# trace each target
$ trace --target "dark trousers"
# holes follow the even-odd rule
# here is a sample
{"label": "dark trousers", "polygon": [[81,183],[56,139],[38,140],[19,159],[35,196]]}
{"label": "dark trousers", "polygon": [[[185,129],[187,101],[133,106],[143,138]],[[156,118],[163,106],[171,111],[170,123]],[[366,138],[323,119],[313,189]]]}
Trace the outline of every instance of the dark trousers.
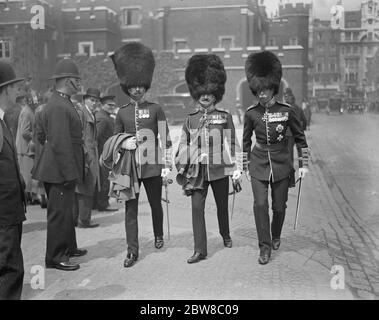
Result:
{"label": "dark trousers", "polygon": [[[162,185],[162,178],[159,176],[153,177],[139,180],[139,184],[143,183],[148,199],[151,208],[154,234],[155,237],[163,236],[163,211],[161,203]],[[139,244],[138,243],[138,204],[139,194],[135,194],[137,198],[129,201],[125,202],[125,220],[126,238],[128,249],[128,253],[132,253],[138,257]]]}
{"label": "dark trousers", "polygon": [[[259,180],[252,177],[251,180],[254,199],[254,203],[253,207],[256,227],[258,236],[259,246],[260,250],[265,247],[271,250],[271,239],[280,239],[283,224],[285,219],[286,203],[288,198],[289,178],[283,179],[276,182]],[[272,208],[273,214],[271,226],[271,233],[270,230],[270,223],[268,197],[268,189],[269,183],[271,188]]]}
{"label": "dark trousers", "polygon": [[109,174],[109,170],[106,168],[102,166],[100,166],[100,191],[97,191],[98,189],[96,185],[95,198],[95,208],[100,209],[104,209],[109,207],[109,198],[108,193],[109,195],[109,182],[108,178]]}
{"label": "dark trousers", "polygon": [[24,271],[23,257],[21,249],[22,223],[17,224],[19,225],[9,226],[0,226],[0,300],[19,300],[21,297],[22,289],[23,285]]}
{"label": "dark trousers", "polygon": [[85,225],[89,225],[91,221],[91,217],[93,201],[93,197],[91,196],[75,193],[74,197],[73,214],[74,224],[76,225],[80,224]]}
{"label": "dark trousers", "polygon": [[45,183],[45,188],[48,196],[47,219],[47,237],[45,263],[48,265],[55,263],[65,262],[69,261],[69,255],[74,252],[77,248],[76,236],[73,218],[73,208],[75,196],[75,187],[71,188],[66,188],[61,184],[49,184]]}
{"label": "dark trousers", "polygon": [[192,206],[192,220],[194,240],[194,251],[207,256],[207,242],[205,218],[205,203],[209,185],[211,185],[215,199],[217,210],[218,223],[220,235],[224,238],[230,238],[228,208],[229,177],[224,178],[212,181],[204,181],[204,189],[195,189],[192,194],[191,198]]}

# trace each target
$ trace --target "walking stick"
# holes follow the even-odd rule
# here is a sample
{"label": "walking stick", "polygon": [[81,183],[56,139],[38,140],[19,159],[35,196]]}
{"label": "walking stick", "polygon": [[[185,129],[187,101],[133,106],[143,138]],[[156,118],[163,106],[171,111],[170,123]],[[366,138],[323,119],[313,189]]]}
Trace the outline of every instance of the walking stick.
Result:
{"label": "walking stick", "polygon": [[167,223],[168,235],[168,240],[170,240],[170,233],[169,216],[169,209],[168,205],[170,202],[168,198],[168,185],[173,183],[173,180],[171,179],[164,178],[162,182],[164,187],[165,187],[165,199],[162,198],[162,202],[163,200],[166,204]]}
{"label": "walking stick", "polygon": [[299,214],[300,201],[301,191],[301,187],[302,179],[301,177],[298,179],[299,183],[298,194],[297,198],[296,211],[295,218],[294,229],[295,231],[297,226]]}

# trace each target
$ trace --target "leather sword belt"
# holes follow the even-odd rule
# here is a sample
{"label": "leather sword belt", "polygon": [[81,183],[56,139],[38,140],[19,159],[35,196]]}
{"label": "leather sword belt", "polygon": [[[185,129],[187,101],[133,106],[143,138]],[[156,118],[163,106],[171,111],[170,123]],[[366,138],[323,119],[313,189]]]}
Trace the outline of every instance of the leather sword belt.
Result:
{"label": "leather sword belt", "polygon": [[284,140],[283,141],[272,144],[265,144],[257,142],[255,143],[255,147],[260,150],[266,151],[268,150],[272,151],[284,149],[282,148],[287,147],[287,142],[288,141]]}

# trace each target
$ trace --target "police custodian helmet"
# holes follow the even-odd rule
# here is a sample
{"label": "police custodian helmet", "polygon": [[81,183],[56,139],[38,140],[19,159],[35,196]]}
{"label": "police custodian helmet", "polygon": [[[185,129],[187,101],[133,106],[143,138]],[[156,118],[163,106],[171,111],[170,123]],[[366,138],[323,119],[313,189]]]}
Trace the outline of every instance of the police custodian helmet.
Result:
{"label": "police custodian helmet", "polygon": [[198,54],[192,56],[189,60],[185,72],[185,78],[192,98],[197,101],[203,94],[211,94],[215,96],[215,104],[221,101],[225,91],[225,84],[227,78],[223,63],[219,56],[212,54]]}
{"label": "police custodian helmet", "polygon": [[65,57],[58,62],[56,66],[54,75],[50,78],[52,79],[68,78],[79,78],[80,80],[80,77],[77,65],[75,63],[71,58]]}
{"label": "police custodian helmet", "polygon": [[250,88],[252,92],[256,97],[262,89],[272,89],[275,96],[279,91],[282,74],[282,66],[280,61],[275,54],[269,51],[260,51],[262,52],[254,53],[250,54],[247,59],[245,65],[245,70],[248,83]]}
{"label": "police custodian helmet", "polygon": [[147,90],[150,88],[155,67],[155,59],[152,50],[146,46],[138,42],[130,42],[117,49],[114,54],[110,56],[112,60],[123,91],[127,94],[129,89],[133,87],[143,87]]}

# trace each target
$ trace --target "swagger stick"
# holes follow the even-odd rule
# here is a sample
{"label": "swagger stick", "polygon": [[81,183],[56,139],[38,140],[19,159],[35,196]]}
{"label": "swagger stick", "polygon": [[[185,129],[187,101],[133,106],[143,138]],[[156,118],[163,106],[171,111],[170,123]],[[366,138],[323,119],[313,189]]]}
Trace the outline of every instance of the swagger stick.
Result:
{"label": "swagger stick", "polygon": [[299,214],[300,201],[301,191],[301,187],[302,179],[300,176],[299,180],[299,184],[297,200],[296,209],[295,219],[294,230],[296,230]]}

